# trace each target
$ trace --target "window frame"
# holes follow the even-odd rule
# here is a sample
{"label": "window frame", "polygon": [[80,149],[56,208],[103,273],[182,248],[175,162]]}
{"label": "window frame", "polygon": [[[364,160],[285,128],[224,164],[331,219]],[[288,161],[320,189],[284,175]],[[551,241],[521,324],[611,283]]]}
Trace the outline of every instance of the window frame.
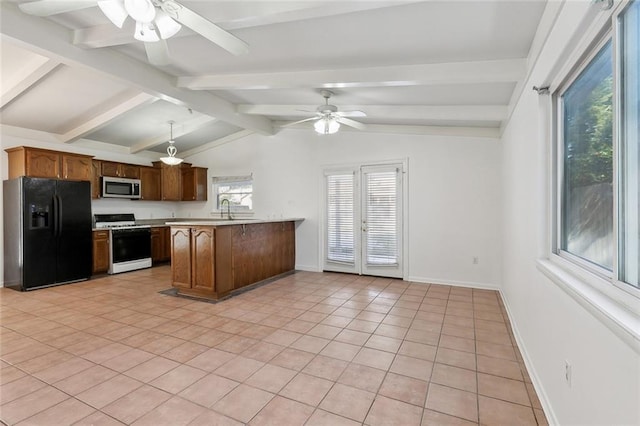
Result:
{"label": "window frame", "polygon": [[[597,18],[581,40],[571,56],[566,60],[558,73],[552,76],[550,111],[551,121],[550,136],[551,140],[550,161],[551,193],[550,202],[549,245],[547,249],[549,261],[538,261],[538,267],[543,273],[574,295],[579,295],[583,305],[586,300],[588,306],[597,306],[600,313],[617,311],[620,307],[627,312],[640,312],[640,288],[620,280],[620,268],[619,259],[621,238],[619,232],[620,208],[620,153],[621,97],[620,88],[621,44],[618,40],[621,36],[621,15],[634,0],[623,0]],[[609,270],[561,249],[562,227],[562,199],[564,171],[563,106],[560,99],[563,94],[598,54],[610,39],[612,44],[613,92],[613,133],[612,137],[613,161],[613,248],[612,271]],[[639,316],[632,316],[635,322]],[[605,314],[610,320],[612,315]],[[639,333],[632,333],[638,338]]]}
{"label": "window frame", "polygon": [[213,215],[224,213],[226,209],[220,209],[219,202],[219,187],[224,184],[243,182],[251,182],[252,209],[239,209],[230,205],[230,212],[236,216],[250,216],[254,214],[255,210],[253,203],[254,189],[253,174],[249,175],[235,176],[215,176],[211,178],[212,191],[213,197],[213,207],[210,214]]}
{"label": "window frame", "polygon": [[[553,113],[554,133],[555,183],[554,222],[555,226],[552,251],[557,255],[606,280],[612,279],[616,275],[617,255],[617,250],[614,249],[611,271],[595,263],[562,249],[563,227],[563,212],[565,184],[564,161],[565,150],[564,135],[564,104],[562,100],[563,96],[610,41],[612,42],[612,51],[616,51],[612,31],[608,30],[597,39],[589,48],[588,52],[565,79],[553,94]],[[614,214],[612,231],[616,242],[617,222],[615,218],[617,185],[616,172],[616,125],[614,125],[612,139],[613,159],[613,207],[612,214]],[[613,77],[613,120],[616,121],[616,70],[614,58],[612,58]]]}

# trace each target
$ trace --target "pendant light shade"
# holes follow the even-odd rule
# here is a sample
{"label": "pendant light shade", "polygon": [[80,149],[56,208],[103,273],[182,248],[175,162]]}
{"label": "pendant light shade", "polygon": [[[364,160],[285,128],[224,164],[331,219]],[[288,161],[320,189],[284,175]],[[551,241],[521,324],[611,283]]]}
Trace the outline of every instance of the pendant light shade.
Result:
{"label": "pendant light shade", "polygon": [[175,141],[173,139],[173,135],[172,131],[174,122],[170,120],[170,140],[168,141],[169,145],[167,148],[167,152],[168,156],[159,158],[162,162],[170,166],[177,165],[183,162],[183,159],[176,157],[177,151],[176,147],[174,145]]}

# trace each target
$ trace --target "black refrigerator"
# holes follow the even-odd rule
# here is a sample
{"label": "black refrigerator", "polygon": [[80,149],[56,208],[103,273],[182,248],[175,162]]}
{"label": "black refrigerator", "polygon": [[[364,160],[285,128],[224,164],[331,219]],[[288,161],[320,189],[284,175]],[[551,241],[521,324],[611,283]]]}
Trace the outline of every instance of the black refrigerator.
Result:
{"label": "black refrigerator", "polygon": [[4,259],[4,286],[25,291],[60,284],[86,280],[92,275],[92,226],[90,181],[70,181],[25,177],[3,181]]}

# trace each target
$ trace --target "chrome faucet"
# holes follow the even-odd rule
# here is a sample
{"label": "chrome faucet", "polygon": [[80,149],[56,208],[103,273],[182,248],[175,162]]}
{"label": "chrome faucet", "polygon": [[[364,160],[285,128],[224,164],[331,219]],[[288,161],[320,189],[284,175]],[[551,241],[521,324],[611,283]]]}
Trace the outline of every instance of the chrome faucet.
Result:
{"label": "chrome faucet", "polygon": [[227,209],[227,220],[232,220],[232,217],[230,211],[230,203],[229,199],[224,198],[220,203],[220,217],[223,218],[223,208],[226,201]]}

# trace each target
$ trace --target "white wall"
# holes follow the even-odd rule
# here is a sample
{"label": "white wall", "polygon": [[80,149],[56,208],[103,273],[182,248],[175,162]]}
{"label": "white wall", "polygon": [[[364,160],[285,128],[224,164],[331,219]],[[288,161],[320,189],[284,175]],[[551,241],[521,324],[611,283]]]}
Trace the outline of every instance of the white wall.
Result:
{"label": "white wall", "polygon": [[[209,176],[254,174],[254,206],[256,217],[283,216],[306,218],[297,229],[297,268],[320,270],[320,227],[323,167],[329,166],[408,159],[408,221],[409,233],[408,278],[417,281],[456,283],[495,288],[500,284],[500,220],[499,143],[495,139],[377,134],[347,131],[328,136],[318,136],[310,130],[286,130],[273,137],[253,135],[199,154],[197,159],[209,169]],[[200,206],[193,208],[183,203],[178,214],[184,216],[203,212]],[[480,259],[476,266],[472,261],[474,256]],[[204,209],[211,209],[211,200]]]}
{"label": "white wall", "polygon": [[[563,425],[640,425],[640,356],[632,348],[537,269],[536,262],[544,254],[550,233],[547,219],[549,196],[547,151],[550,143],[543,130],[545,118],[539,106],[539,95],[526,89],[502,137],[502,172],[503,234],[502,253],[503,265],[502,284],[508,310],[523,353],[550,421]],[[567,47],[575,46],[573,35],[583,35],[587,25],[592,19],[589,2],[581,3],[569,3],[562,12],[526,87],[548,83],[554,79],[561,63],[567,58]],[[572,364],[572,382],[570,386],[565,382],[565,360]]]}
{"label": "white wall", "polygon": [[[318,136],[310,130],[287,130],[270,137],[254,135],[209,150],[186,160],[209,169],[208,177],[214,176],[254,174],[254,199],[255,217],[302,217],[306,219],[297,228],[296,268],[321,271],[319,223],[323,167],[328,166],[408,159],[408,207],[409,227],[408,278],[417,281],[438,282],[496,288],[500,285],[500,221],[499,142],[494,139],[376,134],[346,131],[330,136]],[[171,217],[211,218],[213,200],[206,202],[148,202],[124,200],[93,200],[92,213],[132,212],[140,219]],[[141,155],[136,156],[116,154],[76,145],[45,142],[2,134],[2,178],[7,179],[7,157],[4,148],[25,145],[92,155],[101,159],[149,165],[152,159]],[[479,264],[473,265],[473,257],[479,257]]]}

